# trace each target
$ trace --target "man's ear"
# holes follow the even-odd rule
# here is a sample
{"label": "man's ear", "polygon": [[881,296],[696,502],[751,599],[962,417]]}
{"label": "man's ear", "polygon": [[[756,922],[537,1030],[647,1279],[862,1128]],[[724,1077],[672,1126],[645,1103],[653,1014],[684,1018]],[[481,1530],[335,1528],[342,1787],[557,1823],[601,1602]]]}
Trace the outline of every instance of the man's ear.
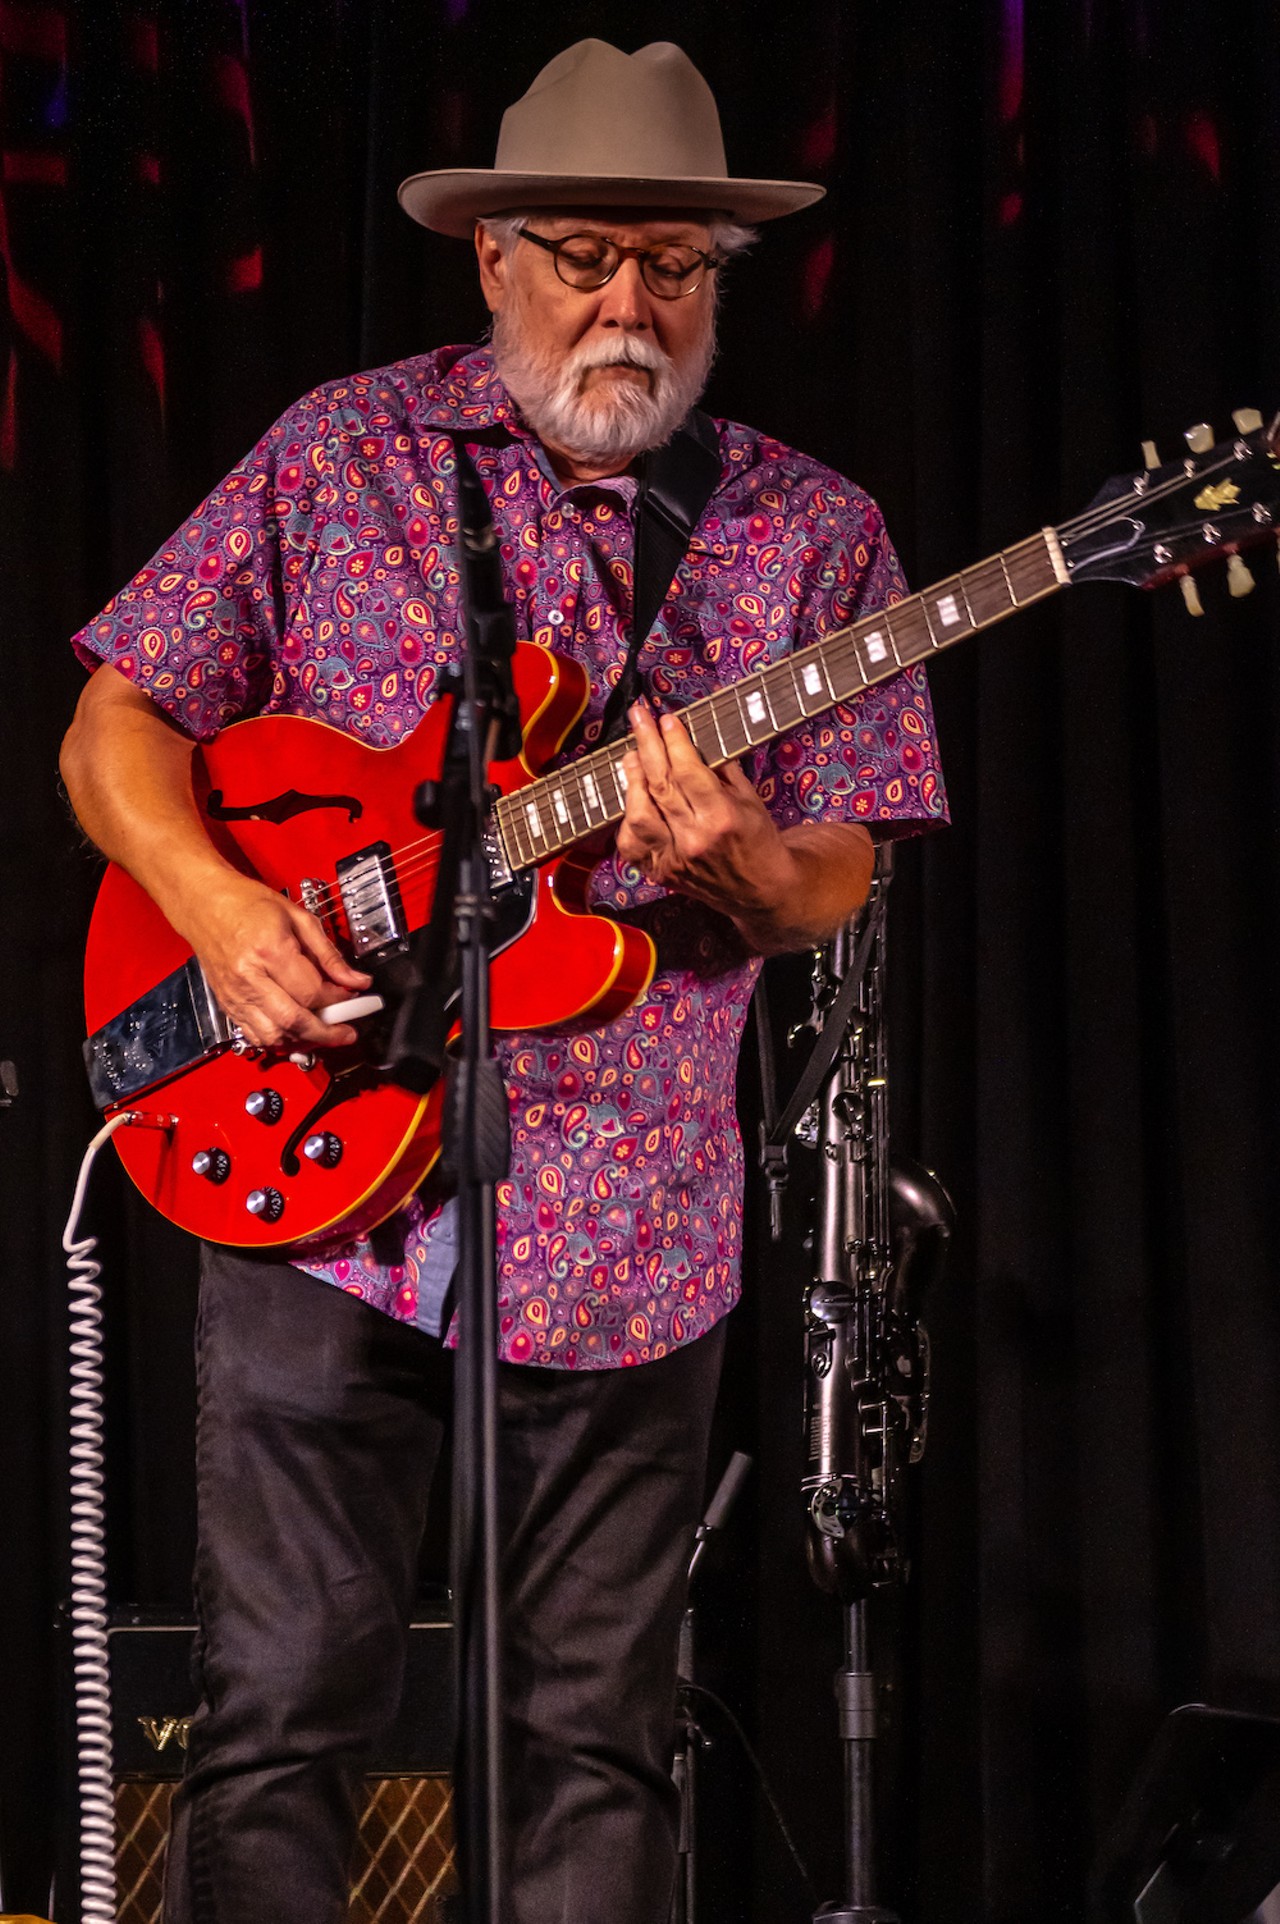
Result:
{"label": "man's ear", "polygon": [[478,220],[475,226],[474,241],[478,263],[482,294],[490,311],[497,312],[504,303],[508,268],[501,248]]}

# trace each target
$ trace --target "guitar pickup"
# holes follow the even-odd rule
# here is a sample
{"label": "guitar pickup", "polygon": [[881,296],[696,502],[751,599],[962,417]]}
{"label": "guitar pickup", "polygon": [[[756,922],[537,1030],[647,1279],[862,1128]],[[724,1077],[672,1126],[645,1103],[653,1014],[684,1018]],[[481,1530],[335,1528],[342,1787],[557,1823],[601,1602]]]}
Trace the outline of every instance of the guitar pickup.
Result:
{"label": "guitar pickup", "polygon": [[353,959],[404,950],[408,939],[402,900],[389,843],[382,841],[341,860],[335,868],[350,937]]}

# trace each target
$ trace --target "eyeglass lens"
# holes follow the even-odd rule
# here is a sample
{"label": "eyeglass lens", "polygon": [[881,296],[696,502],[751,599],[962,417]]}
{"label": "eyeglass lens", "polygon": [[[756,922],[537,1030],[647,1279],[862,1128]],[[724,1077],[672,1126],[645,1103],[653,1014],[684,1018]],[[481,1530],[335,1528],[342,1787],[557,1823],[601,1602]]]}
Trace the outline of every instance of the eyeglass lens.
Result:
{"label": "eyeglass lens", "polygon": [[[603,237],[588,235],[570,235],[556,244],[554,252],[557,273],[568,285],[581,289],[595,288],[607,282],[616,271],[625,251]],[[706,261],[700,251],[690,246],[668,244],[644,250],[635,250],[646,286],[659,297],[674,298],[695,291],[705,271]]]}

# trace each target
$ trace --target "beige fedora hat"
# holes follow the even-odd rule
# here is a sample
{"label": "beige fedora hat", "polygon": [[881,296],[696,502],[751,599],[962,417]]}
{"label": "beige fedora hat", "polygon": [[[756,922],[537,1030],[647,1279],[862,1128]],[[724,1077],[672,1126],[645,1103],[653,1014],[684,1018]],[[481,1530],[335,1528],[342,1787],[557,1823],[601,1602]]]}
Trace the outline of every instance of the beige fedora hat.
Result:
{"label": "beige fedora hat", "polygon": [[620,206],[690,208],[720,212],[745,222],[762,222],[796,211],[822,198],[825,188],[811,183],[729,177],[718,114],[711,90],[688,56],[673,43],[653,42],[631,55],[593,37],[577,42],[551,61],[503,117],[493,169],[437,170],[414,174],[401,183],[397,196],[405,211],[426,227],[458,238],[470,237],[475,219],[524,206]]}

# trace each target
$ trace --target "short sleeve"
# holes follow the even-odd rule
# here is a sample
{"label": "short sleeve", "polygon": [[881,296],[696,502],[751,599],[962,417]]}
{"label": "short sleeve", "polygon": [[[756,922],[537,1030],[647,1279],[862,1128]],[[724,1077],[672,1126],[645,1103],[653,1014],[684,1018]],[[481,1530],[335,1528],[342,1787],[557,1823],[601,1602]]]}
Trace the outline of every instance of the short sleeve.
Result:
{"label": "short sleeve", "polygon": [[[755,777],[760,793],[781,827],[811,821],[863,823],[878,837],[907,834],[948,821],[947,807],[926,673],[918,664],[845,704],[839,704],[780,739],[757,763]],[[812,552],[818,555],[794,634],[794,647],[803,647],[907,596],[907,586],[878,507],[848,483],[834,504],[830,489],[803,516]]]}
{"label": "short sleeve", "polygon": [[154,556],[71,641],[87,668],[106,662],[150,696],[197,740],[209,739],[231,720],[261,711],[271,699],[278,655],[288,646],[285,615],[291,583],[306,566],[311,541],[315,480],[326,464],[317,396],[309,396],[286,412]]}

